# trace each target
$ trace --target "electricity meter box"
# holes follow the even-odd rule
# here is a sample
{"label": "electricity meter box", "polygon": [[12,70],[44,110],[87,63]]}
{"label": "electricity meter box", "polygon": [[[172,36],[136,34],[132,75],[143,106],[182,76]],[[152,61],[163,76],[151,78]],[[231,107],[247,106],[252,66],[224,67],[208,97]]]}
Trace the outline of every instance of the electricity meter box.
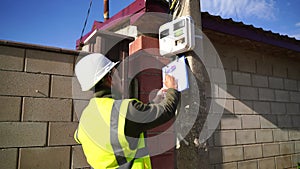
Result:
{"label": "electricity meter box", "polygon": [[160,54],[163,56],[170,56],[189,51],[193,49],[195,45],[195,36],[194,23],[191,17],[189,16],[184,16],[167,23],[164,24],[160,26],[159,31],[159,46]]}

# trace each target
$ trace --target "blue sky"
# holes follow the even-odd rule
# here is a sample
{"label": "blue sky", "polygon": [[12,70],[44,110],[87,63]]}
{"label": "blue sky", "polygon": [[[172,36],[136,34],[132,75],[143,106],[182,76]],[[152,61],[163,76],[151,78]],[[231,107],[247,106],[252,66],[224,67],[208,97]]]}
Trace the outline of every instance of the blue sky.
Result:
{"label": "blue sky", "polygon": [[[60,0],[20,0],[16,1],[8,0],[1,0],[0,13],[0,18],[1,22],[0,29],[0,39],[44,45],[71,49],[75,49],[75,42],[80,36],[85,19],[90,0],[74,0],[70,1]],[[261,28],[292,37],[295,37],[300,40],[300,13],[298,8],[300,7],[300,0],[201,0],[201,11],[207,11],[214,15],[219,15],[224,18],[232,18],[236,21],[241,21],[246,24],[250,24]],[[94,0],[85,33],[90,31],[94,20],[103,21],[103,0]],[[135,0],[110,0],[110,16],[116,13],[134,1]]]}

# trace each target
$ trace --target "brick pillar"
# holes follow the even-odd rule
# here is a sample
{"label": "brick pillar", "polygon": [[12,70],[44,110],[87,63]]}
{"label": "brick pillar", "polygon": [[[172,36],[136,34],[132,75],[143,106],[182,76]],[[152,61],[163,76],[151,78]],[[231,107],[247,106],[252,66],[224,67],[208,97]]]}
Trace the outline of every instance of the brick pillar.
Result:
{"label": "brick pillar", "polygon": [[[135,41],[130,44],[129,52],[130,56],[128,57],[134,57],[134,62],[129,64],[129,74],[135,73],[145,67],[149,67],[152,69],[147,69],[137,73],[139,74],[135,77],[138,79],[138,95],[139,99],[145,103],[149,102],[149,94],[156,89],[160,89],[162,86],[162,82],[161,67],[168,63],[169,59],[164,58],[159,55],[159,46],[158,39],[150,37],[144,36],[139,36]],[[162,125],[147,132],[148,138],[160,135],[159,137],[155,137],[154,141],[148,142],[149,150],[153,153],[163,149],[163,146],[174,145],[175,139],[174,129],[172,129],[167,132],[161,137],[161,133],[167,130],[172,124],[174,120],[172,120],[167,123]],[[166,152],[151,157],[152,164],[153,168],[157,168],[172,169],[176,168],[174,164],[175,164],[175,152],[173,148]]]}

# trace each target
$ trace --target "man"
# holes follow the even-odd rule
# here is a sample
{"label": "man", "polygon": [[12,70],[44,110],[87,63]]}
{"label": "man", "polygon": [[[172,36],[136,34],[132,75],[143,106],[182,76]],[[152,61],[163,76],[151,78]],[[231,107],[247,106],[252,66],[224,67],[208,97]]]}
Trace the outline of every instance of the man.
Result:
{"label": "man", "polygon": [[80,119],[79,125],[74,135],[76,141],[81,144],[88,162],[93,168],[98,169],[112,168],[141,169],[146,169],[151,168],[151,164],[144,137],[144,133],[148,130],[163,124],[173,118],[175,114],[176,108],[180,98],[180,94],[177,90],[177,84],[175,80],[172,76],[166,76],[165,83],[165,97],[160,103],[154,104],[149,103],[145,104],[135,99],[128,99],[120,100],[121,92],[121,80],[116,68],[117,63],[112,62],[102,54],[90,54],[81,59],[76,65],[75,70],[76,75],[83,91],[94,89],[95,93],[88,105],[84,110]]}

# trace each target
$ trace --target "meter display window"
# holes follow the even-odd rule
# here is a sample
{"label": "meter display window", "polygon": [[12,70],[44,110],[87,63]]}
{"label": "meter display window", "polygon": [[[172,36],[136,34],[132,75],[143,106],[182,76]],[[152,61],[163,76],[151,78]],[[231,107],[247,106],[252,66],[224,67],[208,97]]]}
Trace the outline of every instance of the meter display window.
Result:
{"label": "meter display window", "polygon": [[185,26],[185,24],[184,20],[182,20],[174,24],[174,31],[175,31]]}
{"label": "meter display window", "polygon": [[161,39],[169,35],[169,29],[167,29],[163,31],[160,33],[160,39]]}

